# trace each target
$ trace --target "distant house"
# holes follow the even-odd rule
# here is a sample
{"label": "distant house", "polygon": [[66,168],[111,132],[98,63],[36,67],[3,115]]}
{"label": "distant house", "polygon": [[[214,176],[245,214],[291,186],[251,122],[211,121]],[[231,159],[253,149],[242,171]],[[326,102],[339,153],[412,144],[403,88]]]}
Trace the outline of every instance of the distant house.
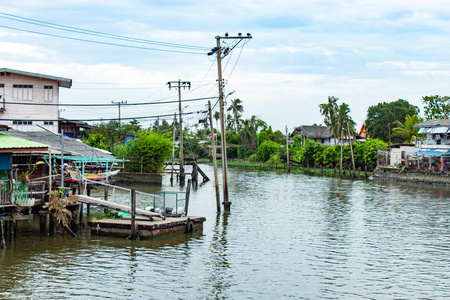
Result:
{"label": "distant house", "polygon": [[425,145],[437,146],[439,145],[450,149],[450,119],[433,119],[435,120],[430,120],[414,125],[414,127],[420,127],[418,134],[425,134],[426,137],[422,144]]}
{"label": "distant house", "polygon": [[410,170],[426,171],[427,172],[431,171],[446,172],[450,171],[450,120],[446,119],[438,119],[434,120],[430,120],[414,125],[415,128],[420,127],[418,133],[425,135],[425,139],[418,139],[415,144],[407,145],[391,145],[383,149],[378,149],[378,165],[382,167],[385,166],[405,166]]}
{"label": "distant house", "polygon": [[73,85],[71,79],[42,74],[22,71],[4,68],[0,68],[0,125],[8,126],[15,129],[23,131],[42,131],[46,129],[54,132],[58,132],[59,109],[59,87],[69,88]]}
{"label": "distant house", "polygon": [[63,118],[59,118],[59,128],[58,132],[60,133],[64,130],[64,135],[69,137],[76,138],[86,137],[87,135],[87,130],[91,128],[89,124],[85,122],[68,120]]}
{"label": "distant house", "polygon": [[[319,125],[320,126],[314,125],[302,125],[295,128],[293,132],[291,133],[290,138],[292,138],[296,135],[301,136],[304,142],[307,138],[308,139],[321,144],[324,146],[331,146],[340,145],[340,139],[332,134],[332,133],[328,127]],[[347,145],[350,139],[344,139],[343,144]],[[355,136],[352,141],[354,142],[356,141]]]}

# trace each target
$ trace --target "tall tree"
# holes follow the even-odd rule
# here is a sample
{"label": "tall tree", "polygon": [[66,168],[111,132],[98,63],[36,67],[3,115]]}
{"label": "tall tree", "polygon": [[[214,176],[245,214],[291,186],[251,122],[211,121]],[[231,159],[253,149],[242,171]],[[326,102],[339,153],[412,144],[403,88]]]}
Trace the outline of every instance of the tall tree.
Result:
{"label": "tall tree", "polygon": [[329,127],[331,132],[333,133],[335,140],[335,145],[336,143],[337,130],[336,123],[336,116],[338,108],[337,103],[339,99],[339,98],[332,96],[328,96],[328,102],[319,105],[320,111],[321,113],[324,117],[324,123]]}
{"label": "tall tree", "polygon": [[424,110],[425,116],[427,120],[434,119],[448,119],[450,115],[450,96],[442,96],[436,95],[434,96],[426,96],[422,97],[423,101],[425,105]]}
{"label": "tall tree", "polygon": [[337,102],[339,98],[332,96],[328,96],[328,101],[327,103],[319,104],[320,111],[321,113],[324,117],[324,122],[327,126],[331,126],[335,118],[337,107],[338,109]]}
{"label": "tall tree", "polygon": [[[389,126],[393,126],[394,121],[398,120],[403,121],[407,115],[419,115],[419,108],[410,104],[409,102],[402,99],[392,102],[382,102],[368,108],[367,118],[365,122],[366,126],[366,130],[371,138],[376,138],[388,142],[389,140]],[[398,143],[402,142],[402,138],[396,137],[391,141],[394,143]]]}
{"label": "tall tree", "polygon": [[416,115],[407,115],[405,118],[404,124],[399,121],[395,121],[394,124],[393,132],[393,136],[402,138],[404,141],[404,143],[411,143],[415,141],[419,135],[418,132],[420,128],[416,127],[414,127],[414,125],[422,122],[422,118],[421,118]]}
{"label": "tall tree", "polygon": [[[341,142],[340,157],[340,168],[339,173],[341,177],[342,175],[343,153],[343,140],[353,134],[355,131],[354,127],[356,123],[352,119],[349,114],[350,112],[350,108],[348,104],[342,103],[338,108],[336,112],[336,124],[338,131],[338,136]],[[352,161],[354,161],[353,150],[352,152]],[[350,142],[351,144],[351,139]]]}
{"label": "tall tree", "polygon": [[241,99],[240,101],[238,98],[231,101],[231,105],[228,107],[227,111],[231,111],[234,121],[234,128],[237,132],[239,128],[240,117],[241,119],[242,115],[242,114],[244,110]]}
{"label": "tall tree", "polygon": [[242,125],[239,131],[239,135],[243,143],[249,145],[252,149],[256,149],[256,128],[252,125],[250,119],[246,119],[242,121]]}

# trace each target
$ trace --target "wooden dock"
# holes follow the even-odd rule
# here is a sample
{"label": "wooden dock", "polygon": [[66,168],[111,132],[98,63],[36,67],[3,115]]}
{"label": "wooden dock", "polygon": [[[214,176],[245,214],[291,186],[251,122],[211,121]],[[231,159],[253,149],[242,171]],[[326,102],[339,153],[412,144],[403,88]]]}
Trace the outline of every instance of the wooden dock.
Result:
{"label": "wooden dock", "polygon": [[[130,213],[132,210],[131,206],[129,206],[118,204],[108,201],[88,196],[84,195],[78,195],[78,202],[94,205],[108,209],[121,212]],[[152,221],[154,216],[162,219],[166,218],[160,214],[136,208],[135,213],[139,216],[146,218],[148,220]]]}
{"label": "wooden dock", "polygon": [[[140,218],[136,218],[135,222],[136,230],[135,230],[139,238],[150,238],[165,234],[176,233],[190,233],[196,230],[201,230],[203,227],[203,223],[207,219],[204,217],[198,217],[190,216],[188,217],[175,217],[177,218],[168,217],[164,220],[159,220],[149,221],[148,219]],[[105,219],[88,222],[88,224],[91,228],[91,234],[97,235],[108,236],[126,237],[130,236],[132,223],[131,218],[120,218],[116,219]]]}

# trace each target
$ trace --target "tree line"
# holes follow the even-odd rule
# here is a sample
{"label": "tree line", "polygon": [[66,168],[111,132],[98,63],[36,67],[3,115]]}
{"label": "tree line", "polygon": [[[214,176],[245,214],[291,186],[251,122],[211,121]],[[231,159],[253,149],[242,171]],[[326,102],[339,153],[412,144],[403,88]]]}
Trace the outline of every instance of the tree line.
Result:
{"label": "tree line", "polygon": [[[339,167],[339,173],[346,169],[363,169],[371,171],[376,167],[377,149],[384,147],[389,143],[410,143],[418,138],[418,129],[414,125],[424,120],[419,115],[419,108],[402,99],[391,102],[382,102],[368,108],[365,129],[370,137],[363,143],[350,142],[356,133],[355,124],[350,115],[350,106],[345,103],[338,104],[339,97],[329,96],[327,102],[318,106],[325,124],[339,142],[334,146],[324,146],[309,140],[303,141],[300,136],[295,136],[293,142],[286,145],[286,136],[279,130],[274,131],[272,127],[255,115],[247,119],[243,118],[244,109],[243,102],[239,99],[232,100],[227,110],[226,121],[227,158],[276,164],[286,163],[287,159],[286,146],[289,147],[289,160],[308,167],[335,168]],[[112,152],[118,158],[140,158],[141,163],[135,163],[135,172],[144,166],[144,172],[160,172],[172,153],[173,132],[179,137],[177,120],[175,118],[171,124],[167,120],[157,121],[147,129],[142,128],[138,121],[134,120],[127,124],[120,124],[116,121],[96,123],[88,132],[88,137],[83,140],[86,144]],[[184,157],[209,158],[209,152],[205,145],[211,144],[207,136],[211,136],[209,120],[204,119],[192,128],[183,128],[184,141]],[[425,119],[448,118],[450,111],[450,97],[424,96]],[[219,128],[219,113],[215,112],[214,119],[215,127]],[[220,132],[215,128],[213,137],[220,142]],[[178,158],[178,147],[174,155]]]}

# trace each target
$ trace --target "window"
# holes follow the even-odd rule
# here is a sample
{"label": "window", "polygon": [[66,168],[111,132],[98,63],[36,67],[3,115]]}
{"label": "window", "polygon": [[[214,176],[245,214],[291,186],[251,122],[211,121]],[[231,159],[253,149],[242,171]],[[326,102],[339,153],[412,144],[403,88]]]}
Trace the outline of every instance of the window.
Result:
{"label": "window", "polygon": [[53,125],[53,121],[44,121],[44,125]]}
{"label": "window", "polygon": [[53,86],[44,86],[44,101],[47,102],[52,102],[53,100]]}
{"label": "window", "polygon": [[32,125],[32,121],[16,120],[14,120],[13,123],[15,125]]}
{"label": "window", "polygon": [[32,100],[33,85],[27,85],[17,84],[13,84],[13,99],[20,100]]}

